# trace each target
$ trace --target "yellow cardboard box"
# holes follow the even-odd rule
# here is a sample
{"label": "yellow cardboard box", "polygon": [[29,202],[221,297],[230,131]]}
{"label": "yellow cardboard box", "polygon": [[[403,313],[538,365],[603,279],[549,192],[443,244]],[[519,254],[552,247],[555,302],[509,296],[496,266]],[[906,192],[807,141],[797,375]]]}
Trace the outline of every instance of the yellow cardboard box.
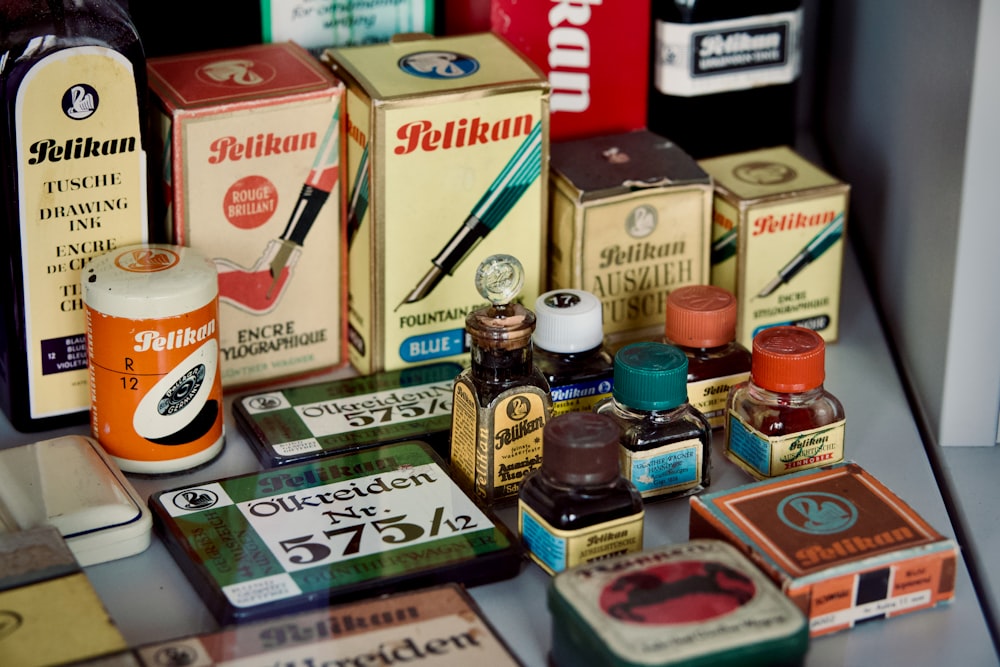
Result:
{"label": "yellow cardboard box", "polygon": [[382,44],[325,50],[323,58],[346,84],[348,214],[348,350],[350,361],[362,373],[392,370],[433,360],[460,359],[469,352],[464,329],[466,314],[485,303],[473,284],[476,267],[487,255],[502,252],[516,256],[526,269],[522,301],[531,304],[543,288],[549,111],[549,86],[543,74],[500,37],[486,33],[442,38],[421,37]]}
{"label": "yellow cardboard box", "polygon": [[737,341],[750,348],[754,335],[765,327],[792,324],[810,328],[821,334],[827,343],[838,339],[844,239],[850,187],[789,148],[783,146],[701,160],[699,164],[714,178],[715,192],[712,233],[712,283],[736,294],[738,301]]}

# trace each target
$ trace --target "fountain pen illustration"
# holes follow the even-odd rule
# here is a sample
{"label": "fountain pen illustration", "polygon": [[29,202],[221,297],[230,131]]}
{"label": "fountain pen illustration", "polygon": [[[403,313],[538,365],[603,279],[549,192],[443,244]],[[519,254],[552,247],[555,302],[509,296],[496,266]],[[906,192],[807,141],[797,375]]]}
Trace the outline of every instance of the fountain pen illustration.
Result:
{"label": "fountain pen illustration", "polygon": [[755,298],[762,298],[770,295],[781,285],[787,283],[805,267],[824,253],[837,241],[842,237],[844,228],[844,213],[841,212],[802,248],[795,256],[778,271],[777,275],[764,286]]}
{"label": "fountain pen illustration", "polygon": [[369,168],[369,151],[367,143],[363,151],[348,199],[347,220],[347,243],[350,248],[359,229],[368,207],[370,183]]}
{"label": "fountain pen illustration", "polygon": [[399,306],[420,301],[432,292],[445,275],[451,275],[468,255],[505,217],[525,192],[541,176],[542,162],[542,132],[541,123],[537,123],[452,237],[432,260],[432,266]]}

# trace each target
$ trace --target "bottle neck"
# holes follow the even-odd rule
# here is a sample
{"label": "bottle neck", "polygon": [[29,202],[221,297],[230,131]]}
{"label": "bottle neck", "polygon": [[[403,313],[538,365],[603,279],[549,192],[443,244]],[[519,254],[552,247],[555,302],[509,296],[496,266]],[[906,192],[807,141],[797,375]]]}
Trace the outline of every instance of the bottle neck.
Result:
{"label": "bottle neck", "polygon": [[482,347],[473,343],[470,350],[471,368],[473,375],[478,379],[484,382],[502,384],[531,374],[533,370],[532,348],[530,343],[524,346],[512,349],[500,349],[489,347]]}
{"label": "bottle neck", "polygon": [[760,402],[774,404],[792,406],[797,406],[809,404],[822,397],[826,393],[823,385],[807,390],[799,392],[777,392],[766,389],[758,385],[751,381],[748,385],[749,392],[754,399]]}

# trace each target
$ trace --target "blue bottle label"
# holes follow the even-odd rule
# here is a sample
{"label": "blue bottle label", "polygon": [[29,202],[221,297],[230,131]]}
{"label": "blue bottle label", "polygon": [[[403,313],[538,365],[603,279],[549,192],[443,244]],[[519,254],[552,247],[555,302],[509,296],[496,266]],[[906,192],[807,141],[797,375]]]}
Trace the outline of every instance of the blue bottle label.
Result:
{"label": "blue bottle label", "polygon": [[612,379],[605,378],[576,383],[566,384],[552,387],[550,392],[553,406],[553,416],[569,412],[590,412],[596,403],[611,395],[612,387]]}
{"label": "blue bottle label", "polygon": [[621,466],[624,476],[634,484],[644,498],[682,491],[696,487],[702,483],[701,475],[704,447],[699,439],[688,439],[650,450],[635,452],[621,448]]}

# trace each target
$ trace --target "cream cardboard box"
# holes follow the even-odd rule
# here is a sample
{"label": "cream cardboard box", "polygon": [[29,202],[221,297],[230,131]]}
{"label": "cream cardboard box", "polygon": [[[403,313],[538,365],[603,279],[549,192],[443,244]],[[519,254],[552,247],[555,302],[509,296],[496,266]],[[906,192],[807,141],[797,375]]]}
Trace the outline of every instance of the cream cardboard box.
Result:
{"label": "cream cardboard box", "polygon": [[500,252],[517,256],[526,271],[522,302],[533,303],[543,285],[547,186],[549,84],[541,72],[500,37],[484,33],[457,37],[398,40],[385,44],[325,50],[323,58],[346,84],[347,144],[346,166],[349,287],[348,348],[350,361],[362,373],[392,370],[435,360],[457,360],[467,357],[465,315],[486,303],[473,284],[476,268],[485,257]]}

